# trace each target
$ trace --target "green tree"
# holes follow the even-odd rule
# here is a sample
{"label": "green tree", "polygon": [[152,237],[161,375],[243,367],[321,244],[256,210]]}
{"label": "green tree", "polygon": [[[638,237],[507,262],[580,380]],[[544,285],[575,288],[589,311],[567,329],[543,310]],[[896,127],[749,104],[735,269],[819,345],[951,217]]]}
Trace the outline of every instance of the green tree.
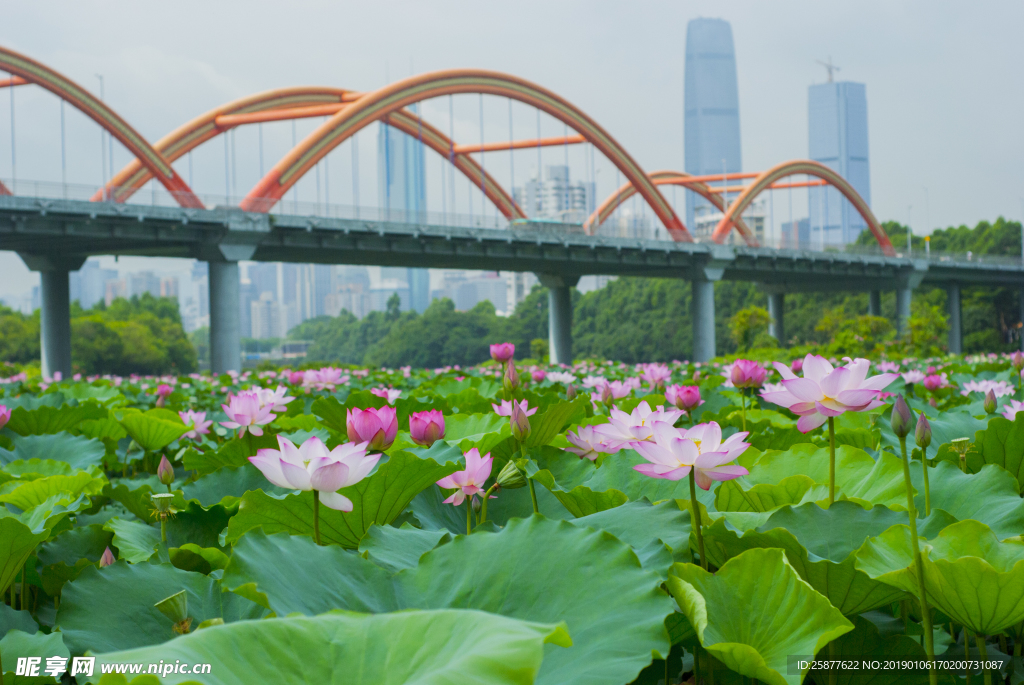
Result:
{"label": "green tree", "polygon": [[729,321],[731,338],[737,347],[737,351],[746,351],[755,347],[774,347],[774,340],[768,333],[769,326],[773,321],[768,311],[762,307],[754,306],[742,309],[732,316]]}

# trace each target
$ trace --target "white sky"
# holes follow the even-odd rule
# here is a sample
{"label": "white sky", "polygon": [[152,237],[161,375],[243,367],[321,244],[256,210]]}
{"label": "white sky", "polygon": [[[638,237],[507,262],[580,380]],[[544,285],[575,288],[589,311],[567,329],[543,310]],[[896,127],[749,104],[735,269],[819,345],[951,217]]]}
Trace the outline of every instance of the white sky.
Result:
{"label": "white sky", "polygon": [[[772,2],[536,2],[401,1],[368,3],[240,1],[151,3],[94,0],[5,3],[0,44],[29,55],[95,90],[103,73],[107,102],[151,141],[189,119],[228,100],[271,88],[308,83],[368,90],[413,73],[455,67],[489,68],[522,76],[561,94],[604,125],[646,170],[682,168],[682,105],[686,21],[702,15],[730,20],[736,44],[744,170],[755,170],[807,154],[807,85],[824,81],[825,71],[814,62],[829,57],[842,68],[837,79],[867,83],[872,205],[881,220],[910,221],[918,232],[1002,215],[1019,219],[1024,209],[1023,44],[1024,2],[969,3],[944,1]],[[60,181],[59,101],[37,87],[16,88],[16,144],[18,179]],[[94,186],[101,180],[99,128],[71,109],[67,111],[68,181]],[[198,193],[225,194],[224,147],[219,138],[194,153],[194,186]],[[235,194],[244,194],[259,178],[254,126],[237,132]],[[376,134],[368,129],[360,138],[360,195],[364,205],[376,204]],[[350,143],[330,155],[331,202],[352,203]],[[23,292],[38,281],[13,254],[0,252],[0,296]],[[455,138],[461,142],[480,140],[479,98],[464,96],[455,99]],[[485,104],[485,137],[492,142],[508,138],[508,104],[489,98]],[[264,126],[267,169],[291,146],[291,123]],[[10,107],[7,92],[0,92],[0,178],[10,178]],[[428,209],[440,210],[440,160],[428,153]],[[514,110],[515,137],[534,137],[535,114],[517,104]],[[426,119],[448,130],[447,101],[425,104]],[[535,156],[525,151],[515,157],[517,185],[536,167]],[[508,155],[495,155],[486,162],[502,182],[509,181]],[[612,192],[614,170],[602,162],[598,198]],[[305,179],[299,189],[302,200],[314,199],[314,179]],[[575,177],[584,175],[583,155],[574,150],[571,163]],[[543,135],[562,135],[562,127],[545,118]],[[120,169],[130,157],[115,145],[114,168]],[[469,193],[459,185],[458,211],[466,212]],[[318,123],[310,119],[296,125],[300,139]],[[547,151],[544,164],[561,162],[561,151]],[[806,215],[806,200],[795,200],[795,215]],[[188,180],[187,165],[175,165]]]}

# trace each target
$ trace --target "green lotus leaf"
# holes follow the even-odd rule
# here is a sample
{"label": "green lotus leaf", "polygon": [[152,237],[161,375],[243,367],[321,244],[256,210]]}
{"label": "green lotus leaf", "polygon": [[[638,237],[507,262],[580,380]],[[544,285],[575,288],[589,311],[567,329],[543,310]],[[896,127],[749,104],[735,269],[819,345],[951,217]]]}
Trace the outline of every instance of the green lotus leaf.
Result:
{"label": "green lotus leaf", "polygon": [[[1018,483],[1011,473],[996,465],[984,465],[978,473],[964,475],[956,465],[941,460],[936,466],[929,469],[930,499],[932,508],[944,510],[958,520],[974,519],[988,525],[1000,539],[1020,535],[1024,529],[1024,503],[1019,494]],[[920,512],[924,512],[923,476],[919,466],[910,470],[916,492],[915,505]]]}
{"label": "green lotus leaf", "polygon": [[[902,464],[898,458],[885,452],[880,453],[877,461],[861,449],[845,445],[836,448],[836,481],[837,499],[843,498],[887,506],[894,509],[906,509],[906,494]],[[801,474],[810,477],[815,483],[828,485],[829,479],[829,450],[810,444],[797,444],[785,452],[768,451],[749,468],[749,475],[732,481],[736,486],[746,491],[756,484],[776,484],[793,475]]]}
{"label": "green lotus leaf", "polygon": [[[339,491],[353,502],[353,512],[342,512],[320,506],[320,531],[322,541],[339,544],[355,550],[367,530],[373,524],[386,525],[399,516],[417,494],[440,479],[464,467],[460,462],[439,463],[430,458],[420,458],[408,452],[399,451],[381,460],[373,474],[356,484]],[[238,513],[231,517],[226,538],[227,542],[233,543],[249,530],[261,527],[266,533],[285,532],[294,535],[313,535],[313,492],[303,492],[278,498],[255,489],[242,495]]]}
{"label": "green lotus leaf", "polygon": [[[845,615],[849,616],[885,606],[906,597],[904,592],[880,581],[874,580],[855,568],[855,553],[866,538],[876,536],[893,526],[907,520],[906,512],[896,512],[880,505],[868,510],[853,502],[837,501],[831,507],[823,508],[814,503],[782,508],[774,512],[767,522],[755,529],[739,533],[722,518],[706,529],[704,537],[710,561],[717,566],[749,549],[758,548],[780,548],[785,552],[787,560],[801,577]],[[952,523],[947,516],[942,523]],[[943,515],[935,512],[935,518]]]}
{"label": "green lotus leaf", "polygon": [[[34,683],[57,683],[61,681],[45,674],[46,659],[50,657],[58,656],[67,659],[71,655],[59,632],[46,634],[36,629],[29,633],[14,629],[6,633],[0,641],[0,654],[8,656],[4,663],[5,681],[16,685]],[[39,671],[41,675],[35,678],[15,676],[17,660],[20,657],[37,657],[41,659]]]}
{"label": "green lotus leaf", "polygon": [[159,450],[168,445],[189,430],[175,413],[164,410],[154,409],[144,413],[135,411],[124,413],[120,420],[129,436],[145,450],[150,452]]}
{"label": "green lotus leaf", "polygon": [[[954,439],[964,437],[971,438],[978,431],[986,427],[986,420],[975,418],[965,406],[947,410],[939,411],[922,402],[919,406],[915,403],[915,413],[925,412],[932,430],[932,439],[928,457],[935,458],[939,447],[947,444]],[[884,420],[878,422],[882,437],[882,446],[899,456],[900,450],[899,440],[892,431],[890,421]],[[908,453],[914,446],[914,436],[910,435],[907,440]]]}
{"label": "green lotus leaf", "polygon": [[628,502],[618,507],[569,521],[575,525],[607,531],[633,548],[644,568],[655,572],[665,578],[671,565],[677,562],[687,562],[691,560],[690,545],[691,536],[690,513],[688,505],[683,510],[673,499],[653,506],[647,501]]}
{"label": "green lotus leaf", "polygon": [[[457,507],[443,502],[448,496],[440,487],[428,487],[414,498],[410,504],[410,510],[421,528],[432,530],[444,530],[456,535],[466,533],[466,511],[464,505]],[[488,521],[503,527],[511,518],[527,518],[534,512],[528,487],[498,491],[496,499],[489,500]],[[536,488],[539,512],[549,519],[569,519],[573,517],[558,500],[544,488]],[[498,475],[492,469],[492,476]]]}
{"label": "green lotus leaf", "polygon": [[[883,635],[872,622],[861,616],[851,616],[855,629],[836,639],[829,648],[827,656],[834,659],[850,659],[862,667],[864,659],[882,661],[923,661],[927,658],[924,649],[917,640],[902,634]],[[835,671],[835,685],[926,685],[929,681],[928,671],[923,669],[888,669],[858,668],[854,669],[842,669]],[[939,682],[945,685],[951,685],[957,681],[948,670],[940,669],[938,673]],[[829,672],[812,670],[811,675],[818,682],[828,682]],[[962,652],[954,657],[962,657]],[[899,625],[902,632],[902,621]]]}
{"label": "green lotus leaf", "polygon": [[775,685],[799,685],[805,674],[789,675],[786,658],[792,655],[813,655],[832,640],[852,630],[853,626],[842,614],[800,577],[787,561],[782,549],[750,549],[726,562],[714,575],[692,564],[676,564],[668,581],[668,587],[695,629],[704,649],[734,672]]}
{"label": "green lotus leaf", "polygon": [[91,466],[101,466],[107,449],[101,441],[80,436],[73,436],[67,433],[25,436],[17,439],[12,451],[0,449],[0,463],[6,464],[18,460],[29,460],[33,459],[52,460],[68,462],[74,470],[84,470]]}
{"label": "green lotus leaf", "polygon": [[450,537],[448,532],[441,530],[422,530],[405,523],[400,527],[371,525],[359,545],[359,553],[384,569],[395,572],[405,568],[414,568],[422,555]]}
{"label": "green lotus leaf", "polygon": [[[200,677],[203,685],[251,685],[254,673],[259,673],[260,681],[282,685],[377,685],[381,683],[470,683],[477,685],[532,685],[545,658],[545,644],[569,646],[573,643],[563,625],[532,623],[478,611],[440,610],[373,614],[334,612],[314,617],[293,617],[256,622],[249,621],[207,628],[157,646],[98,655],[95,675],[78,682],[126,683],[125,677],[100,679],[101,663],[211,663],[210,673]],[[194,676],[171,673],[158,681],[169,684],[198,682]],[[143,685],[143,675],[132,681],[133,685]]]}
{"label": "green lotus leaf", "polygon": [[[986,428],[977,432],[974,437],[974,441],[966,456],[968,471],[978,472],[984,464],[993,464],[1003,467],[1016,478],[1019,487],[1024,487],[1024,414],[1018,413],[1012,421],[1000,416],[996,416],[990,419]],[[966,435],[957,437],[969,437]]]}
{"label": "green lotus leaf", "polygon": [[651,478],[634,470],[633,466],[646,463],[634,450],[625,450],[605,458],[600,467],[571,453],[549,447],[530,451],[531,460],[527,465],[527,475],[555,495],[565,508],[577,518],[620,506],[628,501],[637,501],[644,498],[652,502],[674,499],[689,499],[689,485],[686,479],[675,481]]}
{"label": "green lotus leaf", "polygon": [[55,625],[63,634],[65,642],[73,653],[114,651],[164,643],[174,637],[173,624],[154,605],[172,595],[186,589],[189,615],[193,620],[193,628],[206,619],[221,618],[227,623],[239,620],[261,618],[267,611],[242,596],[222,591],[219,581],[202,574],[180,570],[168,563],[143,563],[130,565],[122,559],[102,569],[92,566],[85,569],[77,579],[64,585]]}
{"label": "green lotus leaf", "polygon": [[179,547],[175,547],[168,550],[170,560],[173,565],[179,569],[207,574],[219,569],[224,569],[230,558],[222,551],[216,548],[209,548],[186,542]]}
{"label": "green lotus leaf", "polygon": [[263,436],[254,436],[247,432],[242,438],[232,438],[226,441],[217,449],[211,449],[201,452],[193,449],[186,452],[183,458],[183,466],[188,470],[195,471],[202,475],[214,472],[222,468],[237,468],[251,465],[248,458],[256,454],[260,448],[277,449],[279,446],[275,435],[265,432]]}
{"label": "green lotus leaf", "polygon": [[457,414],[445,417],[445,442],[453,446],[459,446],[461,451],[467,451],[474,446],[478,448],[482,456],[497,444],[510,436],[509,418],[500,416],[493,412],[475,414]]}
{"label": "green lotus leaf", "polygon": [[716,490],[715,508],[722,512],[768,512],[785,505],[817,501],[828,497],[828,485],[815,483],[810,477],[803,475],[793,475],[785,478],[777,484],[762,483],[745,490],[735,480],[722,483]]}
{"label": "green lotus leaf", "polygon": [[16,629],[29,634],[33,634],[39,631],[39,626],[28,610],[17,610],[6,604],[0,603],[0,634],[7,634],[8,631]]}
{"label": "green lotus leaf", "polygon": [[659,589],[660,577],[641,568],[634,551],[607,533],[537,516],[512,520],[500,532],[463,535],[422,555],[417,566],[391,576],[369,561],[337,547],[317,547],[307,538],[249,534],[240,540],[224,575],[225,587],[262,601],[280,616],[295,611],[314,615],[337,608],[377,605],[381,610],[461,608],[481,610],[529,621],[565,621],[575,644],[569,651],[548,650],[537,682],[545,685],[585,683],[616,685],[631,681],[651,661],[652,653],[667,654],[669,645],[663,621],[673,612],[673,601]]}
{"label": "green lotus leaf", "polygon": [[564,430],[569,424],[586,416],[586,408],[589,401],[584,398],[577,398],[576,400],[558,402],[543,409],[534,416],[530,417],[531,431],[524,445],[528,448],[538,447],[547,444]]}
{"label": "green lotus leaf", "polygon": [[14,516],[0,517],[0,572],[0,594],[8,589],[16,576],[38,545],[49,537],[49,529],[45,528],[35,530]]}
{"label": "green lotus leaf", "polygon": [[75,405],[65,405],[58,407],[44,406],[29,410],[23,407],[15,407],[6,426],[14,432],[22,436],[31,435],[54,434],[73,429],[86,420],[94,420],[103,418],[107,416],[107,409],[93,403]]}
{"label": "green lotus leaf", "polygon": [[41,566],[39,570],[44,590],[51,596],[56,596],[65,582],[74,579],[87,566],[98,562],[107,546],[111,544],[112,533],[99,524],[84,525],[62,532],[40,545],[36,553]]}
{"label": "green lotus leaf", "polygon": [[91,496],[102,492],[108,480],[101,475],[97,477],[88,471],[79,471],[71,475],[58,475],[48,476],[28,481],[14,481],[4,484],[5,494],[0,495],[0,502],[11,504],[24,511],[34,508],[55,495],[61,495],[73,499],[81,495]]}
{"label": "green lotus leaf", "polygon": [[116,442],[127,436],[127,432],[121,424],[115,417],[109,415],[103,418],[83,421],[76,429],[83,435],[89,438],[99,439],[110,438]]}
{"label": "green lotus leaf", "polygon": [[[69,463],[50,459],[36,459],[13,461],[3,467],[4,474],[9,475],[21,480],[31,480],[54,475],[69,475],[74,471]],[[98,468],[92,467],[94,475],[101,475]]]}
{"label": "green lotus leaf", "polygon": [[[949,526],[928,542],[919,539],[924,566],[925,588],[929,603],[957,623],[967,626],[974,634],[995,635],[1024,620],[1024,541],[1018,538],[1001,542],[988,526],[975,520],[965,520]],[[872,577],[910,592],[916,592],[917,584],[914,568],[910,530],[908,526],[895,526],[879,536],[866,541],[856,556],[857,568]]]}
{"label": "green lotus leaf", "polygon": [[142,521],[119,518],[115,517],[104,524],[103,529],[113,534],[111,543],[118,551],[117,558],[136,564],[150,559],[161,542],[161,535],[159,529]]}

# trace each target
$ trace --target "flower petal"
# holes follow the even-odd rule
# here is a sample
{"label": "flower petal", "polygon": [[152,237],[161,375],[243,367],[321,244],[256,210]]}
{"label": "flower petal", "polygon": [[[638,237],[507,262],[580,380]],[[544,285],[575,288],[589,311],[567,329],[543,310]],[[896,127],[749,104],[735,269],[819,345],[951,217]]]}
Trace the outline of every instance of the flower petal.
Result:
{"label": "flower petal", "polygon": [[313,489],[329,492],[334,492],[345,486],[349,474],[349,470],[348,466],[341,462],[333,462],[315,469],[310,476],[310,483]]}
{"label": "flower petal", "polygon": [[336,492],[321,492],[319,496],[320,502],[330,509],[346,512],[351,512],[353,509],[353,502],[346,497]]}

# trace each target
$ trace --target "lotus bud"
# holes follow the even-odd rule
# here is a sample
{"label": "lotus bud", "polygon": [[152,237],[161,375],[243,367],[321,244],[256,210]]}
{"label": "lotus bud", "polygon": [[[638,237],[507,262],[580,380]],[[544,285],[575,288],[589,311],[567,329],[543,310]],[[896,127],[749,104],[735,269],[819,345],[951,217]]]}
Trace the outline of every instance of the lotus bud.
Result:
{"label": "lotus bud", "polygon": [[493,360],[500,363],[508,362],[514,356],[515,346],[513,343],[505,342],[507,343],[494,344],[490,345],[490,353]]}
{"label": "lotus bud", "polygon": [[937,408],[937,400],[933,397],[931,398],[930,398],[928,403],[930,407]]}
{"label": "lotus bud", "polygon": [[114,564],[116,560],[109,546],[107,546],[99,561],[99,568],[103,568]]}
{"label": "lotus bud", "polygon": [[1020,351],[1015,351],[1011,356],[1011,362],[1014,369],[1019,373],[1024,367],[1024,354]]}
{"label": "lotus bud", "polygon": [[157,609],[174,623],[173,631],[177,634],[185,634],[189,632],[191,625],[192,619],[188,617],[187,600],[187,592],[183,590],[162,600],[154,605]]}
{"label": "lotus bud", "polygon": [[510,392],[519,388],[520,386],[520,381],[518,372],[516,371],[514,362],[510,360],[506,363],[503,378],[503,385],[506,390]]}
{"label": "lotus bud", "polygon": [[566,387],[566,396],[568,400],[574,400],[577,396],[577,391],[574,385],[571,384]]}
{"label": "lotus bud", "polygon": [[0,430],[6,425],[9,420],[11,416],[11,410],[5,405],[0,405]]}
{"label": "lotus bud", "polygon": [[429,447],[438,440],[444,437],[445,429],[445,422],[442,412],[438,410],[411,413],[409,420],[411,438],[416,444]]}
{"label": "lotus bud", "polygon": [[173,467],[166,456],[162,456],[157,471],[158,478],[162,484],[169,486],[173,483],[175,476]]}
{"label": "lotus bud", "polygon": [[525,412],[518,402],[513,401],[510,422],[511,431],[514,438],[521,443],[527,439],[531,431],[531,426],[526,411]]}
{"label": "lotus bud", "polygon": [[915,440],[917,445],[922,448],[926,448],[930,445],[932,438],[932,431],[929,423],[923,411],[919,416],[917,421],[915,433]]}
{"label": "lotus bud", "polygon": [[475,497],[473,497],[471,501],[471,505],[473,510],[476,514],[479,514],[482,508],[482,500]]}
{"label": "lotus bud", "polygon": [[499,473],[496,482],[503,489],[517,489],[528,485],[524,474],[512,460],[509,460]]}
{"label": "lotus bud", "polygon": [[984,401],[984,408],[987,414],[991,414],[995,413],[997,406],[996,397],[993,390],[991,388],[986,394]]}
{"label": "lotus bud", "polygon": [[910,432],[911,420],[911,412],[906,402],[902,396],[897,396],[891,415],[891,427],[895,435],[901,439],[905,438]]}

